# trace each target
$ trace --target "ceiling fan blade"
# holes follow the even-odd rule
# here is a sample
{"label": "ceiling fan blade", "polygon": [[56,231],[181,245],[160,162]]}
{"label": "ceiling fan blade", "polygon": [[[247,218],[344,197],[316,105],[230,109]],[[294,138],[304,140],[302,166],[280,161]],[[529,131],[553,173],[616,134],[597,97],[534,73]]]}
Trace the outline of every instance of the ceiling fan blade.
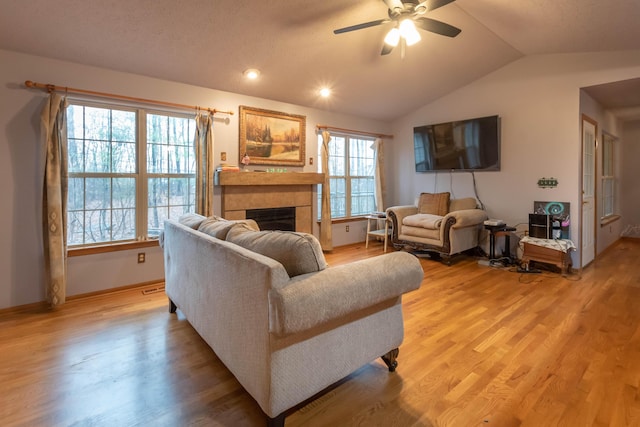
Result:
{"label": "ceiling fan blade", "polygon": [[455,1],[456,0],[425,0],[417,6],[416,5],[416,9],[418,9],[422,7],[425,7],[427,12],[434,10],[446,5]]}
{"label": "ceiling fan blade", "polygon": [[384,43],[381,51],[381,55],[388,55],[394,48],[394,46]]}
{"label": "ceiling fan blade", "polygon": [[378,20],[372,21],[355,25],[342,28],[334,30],[334,34],[339,34],[343,33],[362,29],[379,25],[386,23],[391,21],[388,19],[380,19]]}
{"label": "ceiling fan blade", "polygon": [[399,9],[403,9],[404,8],[403,4],[401,0],[383,0],[384,2],[387,6],[389,10],[393,10],[399,8]]}
{"label": "ceiling fan blade", "polygon": [[445,36],[454,37],[458,35],[461,31],[461,29],[450,25],[443,22],[428,18],[424,17],[414,19],[415,24],[422,29],[438,34]]}

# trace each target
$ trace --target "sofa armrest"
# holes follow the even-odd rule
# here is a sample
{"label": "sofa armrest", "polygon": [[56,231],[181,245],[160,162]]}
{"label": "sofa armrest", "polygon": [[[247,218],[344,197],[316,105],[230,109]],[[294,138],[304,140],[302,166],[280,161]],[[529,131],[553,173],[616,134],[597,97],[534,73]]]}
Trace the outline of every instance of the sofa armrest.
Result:
{"label": "sofa armrest", "polygon": [[451,228],[461,228],[480,224],[489,217],[487,216],[486,211],[479,209],[468,209],[466,210],[461,210],[450,212],[443,218],[443,223],[447,221],[451,217],[455,218],[455,222]]}
{"label": "sofa armrest", "polygon": [[419,288],[424,275],[420,262],[414,256],[404,252],[396,252],[326,269],[322,271],[299,276],[291,280],[289,285],[280,289],[273,289],[269,292],[270,308],[270,332],[280,336],[304,331],[370,307],[383,302],[399,298],[402,294]]}

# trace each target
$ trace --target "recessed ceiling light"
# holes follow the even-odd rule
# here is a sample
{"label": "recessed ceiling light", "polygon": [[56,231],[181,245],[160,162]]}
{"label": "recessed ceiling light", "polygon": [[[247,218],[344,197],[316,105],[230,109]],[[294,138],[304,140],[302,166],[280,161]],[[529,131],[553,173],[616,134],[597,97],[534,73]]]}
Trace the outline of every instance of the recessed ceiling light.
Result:
{"label": "recessed ceiling light", "polygon": [[326,98],[330,96],[331,94],[331,90],[327,87],[323,87],[325,88],[321,88],[319,92],[322,97]]}
{"label": "recessed ceiling light", "polygon": [[248,69],[243,72],[243,75],[247,78],[251,80],[254,80],[258,78],[260,74],[260,71],[257,69]]}

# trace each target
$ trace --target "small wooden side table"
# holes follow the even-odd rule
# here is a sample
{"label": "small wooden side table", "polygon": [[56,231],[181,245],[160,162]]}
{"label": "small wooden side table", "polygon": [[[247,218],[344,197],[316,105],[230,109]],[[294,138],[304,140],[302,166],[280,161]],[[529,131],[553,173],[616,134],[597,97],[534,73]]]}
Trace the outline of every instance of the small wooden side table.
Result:
{"label": "small wooden side table", "polygon": [[[367,222],[367,228],[366,237],[365,248],[368,248],[369,238],[370,236],[377,237],[383,237],[383,252],[386,252],[387,248],[387,244],[390,231],[389,226],[389,220],[386,216],[368,215],[366,216]],[[372,221],[376,221],[376,227],[379,220],[384,221],[384,228],[377,229],[371,230],[371,225]]]}
{"label": "small wooden side table", "polygon": [[554,265],[561,269],[561,274],[570,274],[572,271],[572,263],[570,253],[575,247],[572,241],[565,239],[547,239],[533,238],[526,236],[521,239],[520,243],[523,248],[522,261],[527,267],[530,261],[535,261]]}

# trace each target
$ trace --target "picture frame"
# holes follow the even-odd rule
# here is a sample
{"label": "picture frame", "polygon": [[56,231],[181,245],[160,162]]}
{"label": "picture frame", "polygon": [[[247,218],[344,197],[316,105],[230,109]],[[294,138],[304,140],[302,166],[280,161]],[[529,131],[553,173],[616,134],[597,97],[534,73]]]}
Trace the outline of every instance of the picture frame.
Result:
{"label": "picture frame", "polygon": [[286,113],[244,106],[239,106],[239,155],[241,160],[247,155],[251,164],[294,166],[304,166],[305,162],[306,132],[306,116]]}

